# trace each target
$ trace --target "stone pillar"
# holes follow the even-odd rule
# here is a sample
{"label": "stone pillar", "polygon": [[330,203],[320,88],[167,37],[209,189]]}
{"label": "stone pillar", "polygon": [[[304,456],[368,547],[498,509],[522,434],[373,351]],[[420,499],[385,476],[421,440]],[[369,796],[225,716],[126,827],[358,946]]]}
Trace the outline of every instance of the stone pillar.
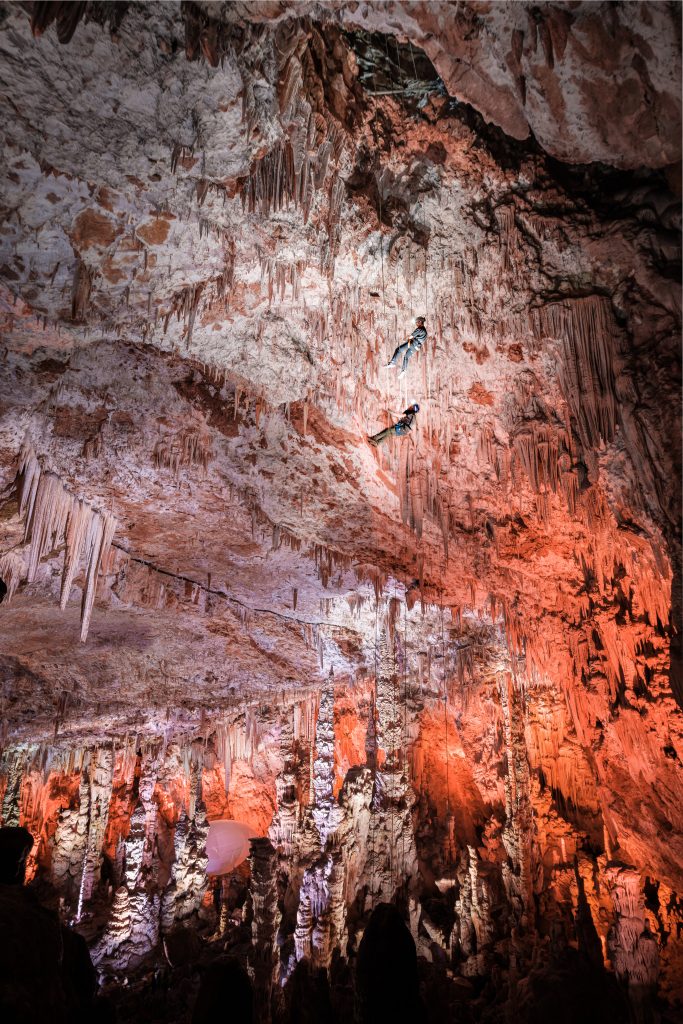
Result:
{"label": "stone pillar", "polygon": [[253,914],[252,925],[252,947],[249,957],[249,971],[254,984],[254,1019],[263,1024],[270,1024],[272,1017],[272,1002],[273,990],[278,981],[279,963],[277,948],[277,935],[280,922],[280,912],[278,907],[277,878],[278,855],[270,840],[262,837],[251,840],[250,864],[251,872],[250,890]]}

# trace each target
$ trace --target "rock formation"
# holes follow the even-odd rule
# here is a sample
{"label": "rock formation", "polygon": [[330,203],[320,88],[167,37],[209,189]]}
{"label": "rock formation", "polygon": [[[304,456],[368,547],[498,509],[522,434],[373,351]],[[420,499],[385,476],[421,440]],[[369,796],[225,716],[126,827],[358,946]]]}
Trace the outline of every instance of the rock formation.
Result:
{"label": "rock formation", "polygon": [[[556,1004],[620,1020],[675,1019],[683,1010],[683,735],[680,354],[680,11],[673,4],[407,2],[0,3],[0,94],[3,159],[0,194],[0,779],[3,824],[24,824],[35,840],[26,872],[31,889],[85,937],[119,1019],[188,1020],[202,970],[228,953],[250,971],[258,1020],[296,1020],[296,1005],[352,1022],[359,948],[374,909],[393,903],[415,942],[421,998],[445,1019],[537,1021]],[[236,819],[254,830],[251,857],[222,878],[206,876],[206,833],[211,820]],[[383,364],[424,313],[429,338],[402,378]],[[374,450],[365,440],[418,401],[414,429]]]}

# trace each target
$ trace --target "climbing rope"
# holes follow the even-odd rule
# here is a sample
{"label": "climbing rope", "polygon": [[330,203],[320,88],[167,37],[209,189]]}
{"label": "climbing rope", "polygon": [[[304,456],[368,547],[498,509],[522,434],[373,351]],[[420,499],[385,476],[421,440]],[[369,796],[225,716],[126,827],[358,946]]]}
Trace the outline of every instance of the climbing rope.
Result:
{"label": "climbing rope", "polygon": [[[391,694],[392,740],[392,746],[395,741],[393,737],[396,719],[396,692],[397,672],[396,649],[396,635],[395,622],[392,609],[392,636],[391,640],[393,669],[392,675]],[[395,884],[395,873],[394,850],[395,837],[394,804],[393,786],[389,799],[391,840],[390,845],[390,862],[391,890],[393,895]],[[392,763],[391,769],[395,771],[395,748],[391,751]],[[394,601],[397,601],[397,582],[394,577]]]}
{"label": "climbing rope", "polygon": [[444,714],[445,736],[446,772],[446,796],[447,826],[450,831],[450,796],[449,763],[448,728],[448,693],[445,638],[444,619],[443,588],[441,591],[441,625],[443,680],[444,690]]}
{"label": "climbing rope", "polygon": [[[408,639],[407,600],[408,587],[406,578],[406,583],[404,586],[404,675],[403,698],[403,769],[405,774],[406,780],[409,780],[408,759],[408,739],[407,716],[408,686]],[[403,869],[405,874],[406,866],[405,839],[405,829],[403,832],[403,846],[402,850],[403,860]]]}
{"label": "climbing rope", "polygon": [[[373,783],[370,806],[370,859],[371,863],[370,884],[371,906],[373,910],[376,902],[376,854],[375,833],[376,829],[374,809],[377,765],[377,747],[375,714],[376,710],[376,703],[374,699],[370,710],[373,717],[373,741],[374,745],[373,758]],[[375,658],[375,698],[377,693],[378,665],[378,633],[379,599],[376,587],[375,592],[375,648],[374,652]]]}
{"label": "climbing rope", "polygon": [[383,304],[383,315],[386,328],[386,305],[385,282],[383,248],[382,215],[382,192],[378,175],[375,172],[375,180],[378,193],[379,211],[379,229],[380,243],[381,265],[381,276]]}

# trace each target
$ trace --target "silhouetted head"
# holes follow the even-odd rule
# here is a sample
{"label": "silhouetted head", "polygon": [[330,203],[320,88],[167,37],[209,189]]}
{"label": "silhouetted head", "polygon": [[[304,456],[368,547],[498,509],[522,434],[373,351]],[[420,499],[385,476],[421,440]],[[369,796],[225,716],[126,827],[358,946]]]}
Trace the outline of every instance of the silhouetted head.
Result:
{"label": "silhouetted head", "polygon": [[22,827],[9,826],[0,828],[0,883],[7,885],[23,885],[25,875],[26,859],[33,845],[33,837],[27,829]]}
{"label": "silhouetted head", "polygon": [[397,1024],[419,1024],[424,1019],[420,1002],[416,947],[413,938],[397,908],[391,904],[379,904],[372,912],[359,945],[356,966],[356,992],[358,1016],[362,1024],[374,1024],[378,1021],[391,1021]]}
{"label": "silhouetted head", "polygon": [[253,1024],[253,1000],[251,982],[245,969],[234,959],[217,960],[204,971],[192,1016],[192,1024],[212,1024],[219,1019],[228,1019],[236,1024]]}
{"label": "silhouetted head", "polygon": [[418,403],[412,403],[414,404],[410,405],[406,411],[409,412],[417,413],[418,412],[420,407]]}

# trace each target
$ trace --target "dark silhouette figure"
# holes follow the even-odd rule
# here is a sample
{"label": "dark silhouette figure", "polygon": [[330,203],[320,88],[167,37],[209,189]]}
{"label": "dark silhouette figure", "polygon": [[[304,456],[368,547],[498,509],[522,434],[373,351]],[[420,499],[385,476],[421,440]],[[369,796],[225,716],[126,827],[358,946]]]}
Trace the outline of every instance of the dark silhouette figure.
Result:
{"label": "dark silhouette figure", "polygon": [[7,826],[0,829],[0,884],[22,886],[25,878],[26,861],[33,845],[33,838],[30,832],[24,827]]}
{"label": "dark silhouette figure", "polygon": [[107,1019],[105,1004],[98,1004],[95,999],[97,988],[96,976],[85,941],[81,935],[61,924],[56,914],[40,905],[33,892],[24,885],[27,857],[33,845],[33,839],[29,831],[20,827],[0,827],[0,933],[3,937],[3,954],[0,958],[0,1020],[9,1024],[32,1024],[48,1020],[53,1024],[90,1024],[93,1020],[103,1021]]}
{"label": "dark silhouette figure", "polygon": [[424,1015],[419,993],[416,946],[412,936],[396,907],[390,904],[380,904],[373,911],[358,949],[356,972],[356,988],[357,1018],[360,1024],[375,1024],[379,1021],[390,1021],[394,1024],[423,1024]]}
{"label": "dark silhouette figure", "polygon": [[539,962],[517,986],[514,1024],[575,1024],[579,1021],[583,1024],[627,1024],[629,1017],[628,1003],[614,976],[606,972],[602,964],[595,964],[588,956],[569,945],[563,926],[558,921],[552,928],[545,962]]}
{"label": "dark silhouette figure", "polygon": [[251,982],[245,969],[234,959],[223,959],[215,962],[206,969],[203,974],[192,1017],[192,1024],[215,1024],[220,1020],[229,1020],[231,1024],[254,1024],[253,997]]}
{"label": "dark silhouette figure", "polygon": [[327,973],[324,969],[315,969],[307,959],[299,961],[287,984],[286,994],[289,1011],[288,1024],[336,1024],[337,1018],[332,1006]]}

